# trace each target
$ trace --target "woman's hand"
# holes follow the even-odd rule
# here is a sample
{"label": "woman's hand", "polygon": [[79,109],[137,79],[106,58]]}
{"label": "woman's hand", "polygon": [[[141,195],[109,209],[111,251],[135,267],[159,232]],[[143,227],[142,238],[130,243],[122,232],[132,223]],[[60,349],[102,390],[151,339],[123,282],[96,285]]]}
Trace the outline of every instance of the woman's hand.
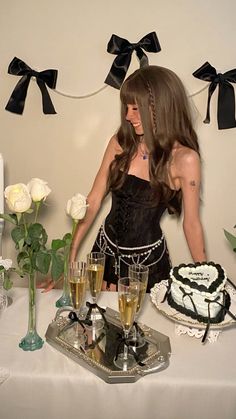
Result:
{"label": "woman's hand", "polygon": [[54,281],[51,277],[46,277],[45,280],[44,280],[39,283],[38,283],[36,287],[39,289],[44,289],[40,292],[45,293],[51,291],[52,289],[60,283],[63,278],[63,276],[61,276],[58,280]]}

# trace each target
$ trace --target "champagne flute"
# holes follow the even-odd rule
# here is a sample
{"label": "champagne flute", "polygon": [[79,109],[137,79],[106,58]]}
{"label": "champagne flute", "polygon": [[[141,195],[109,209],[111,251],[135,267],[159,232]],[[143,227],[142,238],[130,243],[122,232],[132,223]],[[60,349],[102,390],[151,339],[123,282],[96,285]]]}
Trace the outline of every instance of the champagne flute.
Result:
{"label": "champagne flute", "polygon": [[[97,300],[99,295],[101,291],[104,273],[105,259],[105,254],[101,252],[92,252],[87,255],[87,274],[90,290],[90,291],[92,298],[93,304],[97,304]],[[92,321],[95,322],[97,317],[100,317],[100,314],[97,308],[93,308],[92,311]]]}
{"label": "champagne flute", "polygon": [[[82,305],[85,298],[86,288],[86,263],[79,261],[71,262],[69,272],[69,279],[70,293],[72,305],[77,316],[79,318]],[[81,345],[79,344],[84,343],[84,330],[78,322],[76,325],[76,336],[74,336],[74,344]]]}
{"label": "champagne flute", "polygon": [[120,318],[124,334],[124,338],[125,340],[123,353],[117,355],[114,360],[114,364],[119,368],[125,371],[133,367],[136,363],[133,355],[129,353],[128,346],[128,336],[133,324],[138,302],[139,290],[139,281],[136,279],[131,279],[126,277],[118,279],[118,302],[119,306]]}
{"label": "champagne flute", "polygon": [[[147,266],[139,264],[134,264],[129,266],[128,275],[130,279],[134,280],[134,279],[138,280],[140,285],[139,292],[138,302],[135,317],[135,321],[136,321],[139,314],[143,305],[146,293],[147,286],[148,280],[149,269]],[[132,333],[133,331],[132,341],[132,345],[136,347],[140,347],[144,345],[145,343],[144,339],[142,337],[138,331],[136,327],[133,327]]]}

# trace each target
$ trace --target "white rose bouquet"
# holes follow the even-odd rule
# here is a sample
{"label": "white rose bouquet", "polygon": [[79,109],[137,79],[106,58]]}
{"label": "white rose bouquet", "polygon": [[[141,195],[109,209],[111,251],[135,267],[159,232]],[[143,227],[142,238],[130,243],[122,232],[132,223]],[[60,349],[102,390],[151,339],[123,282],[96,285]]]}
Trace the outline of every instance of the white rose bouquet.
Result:
{"label": "white rose bouquet", "polygon": [[12,213],[8,214],[1,214],[0,216],[14,225],[10,235],[15,243],[15,247],[18,252],[17,259],[18,266],[15,270],[21,277],[28,276],[29,292],[28,332],[18,345],[25,351],[31,351],[39,349],[43,346],[43,340],[38,334],[36,328],[36,277],[38,272],[46,276],[51,266],[51,275],[55,279],[60,277],[64,269],[63,259],[59,253],[54,248],[48,249],[46,245],[48,237],[46,231],[42,225],[37,221],[40,207],[51,191],[46,182],[37,178],[33,178],[27,185],[20,183],[6,187],[5,192],[5,196],[8,207]]}
{"label": "white rose bouquet", "polygon": [[[46,275],[51,265],[52,278],[57,279],[63,271],[63,261],[60,255],[53,249],[48,249],[46,246],[48,237],[43,225],[37,222],[40,206],[44,202],[51,191],[46,182],[37,178],[33,178],[27,185],[20,183],[7,186],[4,193],[8,209],[13,212],[9,214],[1,214],[0,217],[15,225],[11,232],[11,236],[15,244],[15,247],[18,252],[17,260],[18,268],[12,268],[22,277],[26,275],[31,275],[35,272],[39,272]],[[8,289],[10,284],[8,281]]]}

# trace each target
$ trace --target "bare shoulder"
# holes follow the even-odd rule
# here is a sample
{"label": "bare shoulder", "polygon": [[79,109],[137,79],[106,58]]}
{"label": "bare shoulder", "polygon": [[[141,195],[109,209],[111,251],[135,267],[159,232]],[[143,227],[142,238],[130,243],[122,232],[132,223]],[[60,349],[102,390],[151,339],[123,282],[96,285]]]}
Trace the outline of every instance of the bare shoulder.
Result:
{"label": "bare shoulder", "polygon": [[198,169],[200,166],[200,159],[199,155],[195,150],[191,149],[188,147],[181,146],[176,149],[174,154],[173,157],[173,161],[175,168],[178,173],[182,173],[186,171],[194,169]]}
{"label": "bare shoulder", "polygon": [[113,135],[110,140],[108,144],[108,148],[113,151],[114,154],[119,154],[123,151],[121,147],[118,142],[117,137],[116,135]]}
{"label": "bare shoulder", "polygon": [[118,142],[115,134],[109,141],[104,154],[102,163],[102,167],[107,166],[109,166],[112,160],[114,160],[115,156],[116,155],[121,153],[123,151]]}

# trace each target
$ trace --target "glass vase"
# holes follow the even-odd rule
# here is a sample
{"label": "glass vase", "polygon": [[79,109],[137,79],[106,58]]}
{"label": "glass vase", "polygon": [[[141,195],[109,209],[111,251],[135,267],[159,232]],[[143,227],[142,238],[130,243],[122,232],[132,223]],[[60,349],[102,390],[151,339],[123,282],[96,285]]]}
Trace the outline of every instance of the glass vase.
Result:
{"label": "glass vase", "polygon": [[64,271],[63,287],[62,296],[57,300],[55,304],[58,308],[66,306],[71,306],[71,299],[70,295],[69,278],[68,279],[69,272],[69,258],[70,246],[67,246],[65,249]]}
{"label": "glass vase", "polygon": [[44,341],[42,339],[38,334],[36,328],[36,272],[32,272],[34,273],[29,274],[28,279],[29,304],[28,311],[28,330],[26,336],[20,341],[19,347],[26,351],[33,351],[39,349],[43,346]]}

